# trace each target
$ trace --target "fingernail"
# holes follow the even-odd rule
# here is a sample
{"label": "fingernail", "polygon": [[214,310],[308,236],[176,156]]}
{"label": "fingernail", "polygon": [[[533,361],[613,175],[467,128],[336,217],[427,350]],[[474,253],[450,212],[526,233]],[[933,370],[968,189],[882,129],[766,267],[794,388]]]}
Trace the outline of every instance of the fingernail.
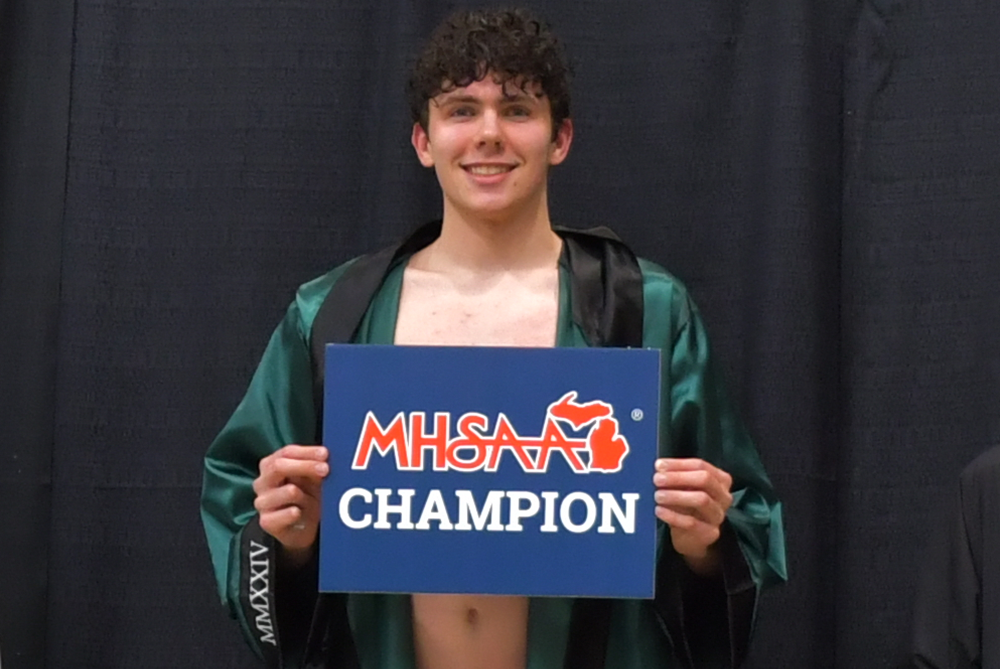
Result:
{"label": "fingernail", "polygon": [[325,463],[320,463],[322,464],[317,464],[315,468],[316,472],[320,475],[327,475],[329,468]]}

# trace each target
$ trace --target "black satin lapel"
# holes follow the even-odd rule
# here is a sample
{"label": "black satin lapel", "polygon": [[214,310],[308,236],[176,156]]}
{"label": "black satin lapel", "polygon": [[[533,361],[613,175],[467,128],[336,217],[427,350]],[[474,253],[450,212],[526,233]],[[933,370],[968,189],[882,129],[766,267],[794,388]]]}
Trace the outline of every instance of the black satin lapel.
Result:
{"label": "black satin lapel", "polygon": [[[596,228],[586,231],[554,228],[564,239],[562,262],[567,264],[571,277],[573,321],[580,327],[592,347],[642,347],[643,291],[641,270],[633,253],[608,228]],[[435,221],[420,228],[401,244],[358,259],[344,272],[320,307],[311,331],[311,346],[318,417],[322,415],[325,344],[353,342],[365,313],[389,270],[398,259],[414,253],[434,241],[440,235],[441,221]],[[574,608],[567,651],[567,669],[581,669],[583,658],[587,658],[587,666],[602,667],[610,625],[611,602],[607,600],[581,600]],[[327,666],[357,666],[357,658],[347,618],[346,601],[337,595],[321,596],[322,606],[316,608],[327,620],[328,635],[319,654]],[[322,436],[321,423],[317,435]]]}
{"label": "black satin lapel", "polygon": [[[642,343],[643,296],[641,271],[636,258],[629,248],[608,228],[600,227],[587,230],[573,230],[556,226],[555,231],[565,240],[562,261],[567,263],[572,277],[572,311],[574,321],[581,327],[592,346],[640,347]],[[311,341],[316,377],[322,380],[322,351],[326,343],[345,343],[353,340],[362,319],[390,267],[400,258],[412,254],[431,243],[440,235],[442,221],[435,221],[421,227],[399,245],[359,258],[341,276],[320,308],[313,325]]]}
{"label": "black satin lapel", "polygon": [[[354,340],[361,322],[372,300],[382,284],[388,271],[398,259],[412,254],[431,243],[440,235],[442,221],[434,221],[420,227],[400,244],[359,258],[348,268],[334,284],[318,311],[310,331],[310,345],[314,384],[314,399],[318,416],[322,417],[322,401],[325,371],[325,344],[330,343],[347,343]],[[319,424],[318,439],[323,434]]]}
{"label": "black satin lapel", "polygon": [[313,352],[322,351],[326,343],[346,343],[353,340],[363,317],[389,269],[401,257],[412,254],[434,241],[440,235],[441,221],[434,221],[419,228],[399,245],[383,249],[375,253],[359,257],[343,274],[334,285],[318,312],[312,328],[312,334],[321,333],[321,337],[313,337]]}
{"label": "black satin lapel", "polygon": [[572,286],[572,313],[574,321],[582,330],[591,347],[642,347],[643,287],[641,270],[634,254],[611,230],[602,227],[585,230],[573,230],[557,226],[556,232],[564,238],[563,259],[570,271]]}
{"label": "black satin lapel", "polygon": [[[400,244],[359,258],[343,273],[321,305],[311,328],[310,340],[317,422],[316,443],[322,443],[322,415],[325,369],[325,344],[330,343],[347,343],[354,340],[363,317],[389,270],[398,259],[414,253],[432,242],[440,235],[441,225],[439,220],[421,227]],[[347,607],[347,595],[342,593],[321,593],[317,602],[307,644],[305,666],[311,669],[357,669],[360,664],[350,625]]]}
{"label": "black satin lapel", "polygon": [[[564,240],[562,262],[568,267],[571,279],[571,304],[573,320],[582,330],[589,344],[594,347],[642,347],[643,289],[641,270],[634,255],[611,230],[602,227],[581,231],[558,227],[556,231]],[[612,601],[600,599],[579,599],[574,602],[563,669],[597,669],[604,667],[611,622]]]}
{"label": "black satin lapel", "polygon": [[281,669],[280,645],[281,640],[277,623],[277,608],[273,585],[276,579],[275,540],[260,527],[259,516],[254,515],[243,529],[240,538],[240,582],[239,601],[250,633],[255,637],[265,666],[269,669]]}

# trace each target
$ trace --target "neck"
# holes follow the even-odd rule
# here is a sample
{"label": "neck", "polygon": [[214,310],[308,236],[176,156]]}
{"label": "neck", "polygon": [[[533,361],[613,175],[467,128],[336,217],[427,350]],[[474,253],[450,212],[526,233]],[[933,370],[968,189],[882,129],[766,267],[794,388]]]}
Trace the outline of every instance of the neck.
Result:
{"label": "neck", "polygon": [[430,264],[479,272],[525,270],[555,267],[562,249],[562,239],[552,230],[547,207],[544,203],[521,215],[473,216],[457,210],[446,201],[440,237],[424,251]]}

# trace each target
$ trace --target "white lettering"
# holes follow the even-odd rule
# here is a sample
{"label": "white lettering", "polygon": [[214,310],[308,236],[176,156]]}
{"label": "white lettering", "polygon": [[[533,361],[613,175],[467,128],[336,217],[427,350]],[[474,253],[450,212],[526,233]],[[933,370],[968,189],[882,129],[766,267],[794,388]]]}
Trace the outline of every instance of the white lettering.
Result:
{"label": "white lettering", "polygon": [[250,546],[250,561],[249,602],[252,609],[257,612],[254,623],[260,635],[260,642],[277,646],[268,604],[269,582],[267,547],[251,539]]}
{"label": "white lettering", "polygon": [[389,504],[388,499],[393,490],[384,488],[373,490],[378,498],[378,521],[372,526],[376,529],[391,529],[391,524],[387,521],[390,513],[399,514],[401,520],[395,525],[395,529],[406,530],[415,529],[411,519],[411,500],[416,491],[412,489],[401,489],[397,491],[401,499],[400,504]]}
{"label": "white lettering", "polygon": [[[509,521],[505,528],[509,532],[519,532],[523,530],[520,520],[534,516],[538,511],[540,507],[539,499],[534,493],[526,491],[509,491],[506,495],[510,501],[509,506]],[[527,508],[522,508],[521,503],[523,500],[528,502]]]}
{"label": "white lettering", "polygon": [[544,523],[540,528],[540,532],[558,532],[558,526],[554,523],[555,507],[555,502],[559,496],[558,492],[551,491],[541,492],[542,497],[545,501],[544,519]]}
{"label": "white lettering", "polygon": [[453,526],[448,514],[447,508],[442,497],[441,491],[437,489],[432,489],[428,495],[419,519],[416,525],[416,529],[421,530],[426,530],[430,529],[430,521],[437,520],[439,530],[452,530]]}
{"label": "white lettering", "polygon": [[637,493],[623,493],[622,498],[625,503],[626,509],[622,510],[614,496],[610,493],[598,493],[602,504],[602,521],[598,533],[615,533],[611,520],[612,514],[616,518],[623,531],[628,534],[635,533],[635,514],[636,502],[641,496]]}
{"label": "white lettering", "polygon": [[350,514],[350,502],[356,497],[361,497],[365,504],[370,504],[372,501],[372,495],[368,490],[356,487],[346,491],[341,498],[339,504],[339,514],[342,522],[348,527],[352,529],[363,529],[367,527],[371,524],[371,514],[366,512],[360,520],[355,520]]}
{"label": "white lettering", "polygon": [[[582,533],[587,531],[592,527],[596,520],[597,513],[596,504],[591,496],[583,492],[573,492],[566,496],[563,500],[560,507],[560,518],[563,526],[568,530],[575,533]],[[582,501],[586,508],[586,516],[584,522],[579,524],[573,522],[571,511],[572,504],[577,501]]]}
{"label": "white lettering", "polygon": [[[475,529],[481,531],[485,527],[487,531],[503,531],[504,527],[501,521],[501,505],[505,492],[494,490],[488,492],[481,514],[477,509],[475,499],[471,491],[467,490],[456,490],[455,494],[459,501],[459,520],[455,526],[455,530],[471,530],[473,526],[468,523],[471,515]],[[486,525],[487,514],[489,514],[490,522]]]}
{"label": "white lettering", "polygon": [[[596,525],[598,518],[597,500],[588,492],[574,491],[561,498],[558,490],[545,492],[489,490],[480,507],[471,490],[454,490],[455,501],[447,500],[440,489],[430,489],[421,504],[418,522],[413,523],[415,489],[400,489],[378,488],[371,491],[356,486],[345,491],[339,501],[339,517],[344,526],[354,530],[367,529],[489,531],[522,532],[526,530],[526,520],[537,517],[537,521],[527,524],[528,529],[535,527],[542,533],[555,533],[563,529],[577,534],[595,530],[601,534],[613,534],[619,531],[634,535],[636,528],[637,504],[641,496],[636,492],[620,493],[601,492],[596,494],[600,502],[600,525]],[[263,583],[252,592],[268,593],[266,548],[255,543],[251,553],[252,586]],[[584,506],[583,518],[575,507],[578,503]],[[355,503],[352,515],[352,502],[364,505],[359,511]],[[373,502],[377,504],[377,513],[369,507]],[[389,518],[394,515],[399,516],[394,524]],[[452,522],[456,512],[457,502],[457,522]]]}

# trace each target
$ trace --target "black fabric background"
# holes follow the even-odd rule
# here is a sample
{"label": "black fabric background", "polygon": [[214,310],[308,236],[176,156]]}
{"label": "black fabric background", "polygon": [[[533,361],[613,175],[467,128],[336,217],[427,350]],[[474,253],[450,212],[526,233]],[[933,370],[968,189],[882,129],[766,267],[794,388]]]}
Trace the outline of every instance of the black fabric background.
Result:
{"label": "black fabric background", "polygon": [[[408,59],[419,42],[454,3],[227,0],[0,0],[0,537],[0,652],[4,668],[254,666],[217,599],[198,515],[201,456],[234,407],[295,286],[354,255],[386,244],[440,210],[433,176],[419,167],[408,144],[409,126],[402,93]],[[689,285],[705,316],[733,395],[785,502],[791,583],[764,596],[749,667],[891,667],[902,658],[919,555],[932,510],[951,498],[959,468],[1000,436],[1000,6],[971,0],[615,2],[552,0],[535,4],[563,36],[576,63],[576,141],[569,161],[553,174],[552,211],[555,222],[575,226],[609,224],[642,254],[665,265]]]}
{"label": "black fabric background", "polygon": [[57,338],[60,304],[60,281],[73,25],[73,3],[0,1],[0,538],[0,657],[5,667],[41,666],[44,655],[48,584],[51,571],[61,567],[49,561],[49,532],[51,524],[51,465],[53,460]]}

